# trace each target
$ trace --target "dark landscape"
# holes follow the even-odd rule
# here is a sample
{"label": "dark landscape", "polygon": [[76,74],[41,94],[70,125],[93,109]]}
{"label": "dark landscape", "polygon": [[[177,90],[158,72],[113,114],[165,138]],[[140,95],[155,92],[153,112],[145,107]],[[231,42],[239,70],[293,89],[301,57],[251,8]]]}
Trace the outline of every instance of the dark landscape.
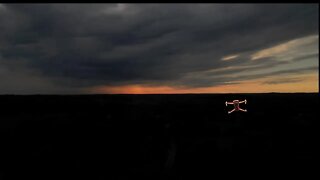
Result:
{"label": "dark landscape", "polygon": [[[319,93],[269,93],[267,94],[198,94],[164,95],[13,95],[0,95],[0,179],[158,179],[184,179],[202,176],[208,177],[212,179],[218,176],[252,176],[257,179],[270,175],[272,177],[277,174],[285,175],[310,174],[316,172],[312,163],[318,163],[315,159],[319,153],[315,149],[319,141],[316,137],[318,116]],[[225,105],[225,101],[231,101],[235,99],[243,100],[247,98],[247,104],[241,104],[241,108],[247,109],[248,113],[240,112],[226,113],[234,107]]]}

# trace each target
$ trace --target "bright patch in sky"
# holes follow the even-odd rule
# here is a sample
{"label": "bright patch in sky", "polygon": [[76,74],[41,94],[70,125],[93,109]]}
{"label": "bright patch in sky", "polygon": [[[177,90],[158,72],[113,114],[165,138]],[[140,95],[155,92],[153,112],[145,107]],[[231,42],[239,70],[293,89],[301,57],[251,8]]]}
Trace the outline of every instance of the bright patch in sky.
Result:
{"label": "bright patch in sky", "polygon": [[240,55],[229,55],[231,56],[226,56],[222,58],[222,61],[225,61],[232,60],[238,57]]}
{"label": "bright patch in sky", "polygon": [[301,55],[308,53],[309,50],[313,50],[318,49],[316,44],[319,40],[319,36],[317,35],[314,35],[305,37],[297,39],[296,39],[274,46],[270,48],[264,49],[260,51],[257,52],[251,56],[251,60],[256,60],[269,57],[273,57],[284,58],[287,56],[291,57],[296,55],[303,54]]}

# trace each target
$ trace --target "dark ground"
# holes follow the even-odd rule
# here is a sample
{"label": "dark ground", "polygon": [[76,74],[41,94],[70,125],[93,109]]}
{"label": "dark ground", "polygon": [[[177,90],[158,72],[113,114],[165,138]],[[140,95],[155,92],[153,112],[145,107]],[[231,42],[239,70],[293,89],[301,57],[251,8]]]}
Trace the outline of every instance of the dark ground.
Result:
{"label": "dark ground", "polygon": [[[135,178],[144,179],[197,179],[192,177],[206,176],[212,179],[218,177],[252,177],[256,179],[267,176],[274,178],[284,176],[308,175],[315,172],[316,167],[313,163],[320,164],[316,159],[320,153],[315,150],[320,140],[316,136],[319,127],[315,125],[318,120],[319,106],[319,94],[227,94],[217,95],[213,94],[183,95],[86,95],[64,96],[0,96],[0,179],[131,179]],[[244,99],[248,101],[247,105],[242,104],[241,107],[248,109],[248,113],[236,112],[228,115],[226,110],[232,110],[231,106],[225,108],[225,100]]]}

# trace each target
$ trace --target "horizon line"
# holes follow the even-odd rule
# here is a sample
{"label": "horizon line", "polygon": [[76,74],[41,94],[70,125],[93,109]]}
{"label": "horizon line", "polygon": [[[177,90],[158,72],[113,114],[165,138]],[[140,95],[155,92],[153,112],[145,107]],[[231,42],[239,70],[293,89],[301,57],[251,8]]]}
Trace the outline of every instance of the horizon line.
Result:
{"label": "horizon line", "polygon": [[41,94],[43,93],[35,94],[0,94],[0,96],[33,96],[37,95],[41,96],[52,95],[61,96],[65,96],[70,95],[70,96],[91,95],[202,95],[206,94],[219,95],[238,94],[311,94],[320,93],[318,92],[250,92],[246,93],[130,93],[132,94],[128,93],[87,93],[79,94],[81,93],[67,94]]}

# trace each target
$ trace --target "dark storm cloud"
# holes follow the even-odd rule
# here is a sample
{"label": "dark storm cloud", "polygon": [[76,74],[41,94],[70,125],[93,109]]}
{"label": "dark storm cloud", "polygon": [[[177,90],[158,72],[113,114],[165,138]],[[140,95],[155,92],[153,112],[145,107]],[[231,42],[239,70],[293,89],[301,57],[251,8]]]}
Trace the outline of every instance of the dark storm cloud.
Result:
{"label": "dark storm cloud", "polygon": [[[193,82],[187,75],[194,72],[199,72],[231,66],[237,66],[245,63],[252,64],[256,63],[259,67],[270,67],[279,62],[264,63],[264,61],[250,62],[250,54],[297,38],[318,34],[318,5],[312,4],[273,5],[269,4],[257,5],[221,4],[98,4],[3,4],[0,9],[0,60],[10,68],[21,66],[59,86],[67,87],[85,87],[95,85],[121,85],[137,83],[169,84],[174,85],[198,86],[202,87],[224,83],[229,79],[223,77],[212,79],[204,77],[202,81]],[[241,54],[241,58],[231,61],[221,61],[221,58],[233,54]],[[231,73],[227,71],[220,71],[217,76]],[[245,76],[241,78],[251,78]]]}

